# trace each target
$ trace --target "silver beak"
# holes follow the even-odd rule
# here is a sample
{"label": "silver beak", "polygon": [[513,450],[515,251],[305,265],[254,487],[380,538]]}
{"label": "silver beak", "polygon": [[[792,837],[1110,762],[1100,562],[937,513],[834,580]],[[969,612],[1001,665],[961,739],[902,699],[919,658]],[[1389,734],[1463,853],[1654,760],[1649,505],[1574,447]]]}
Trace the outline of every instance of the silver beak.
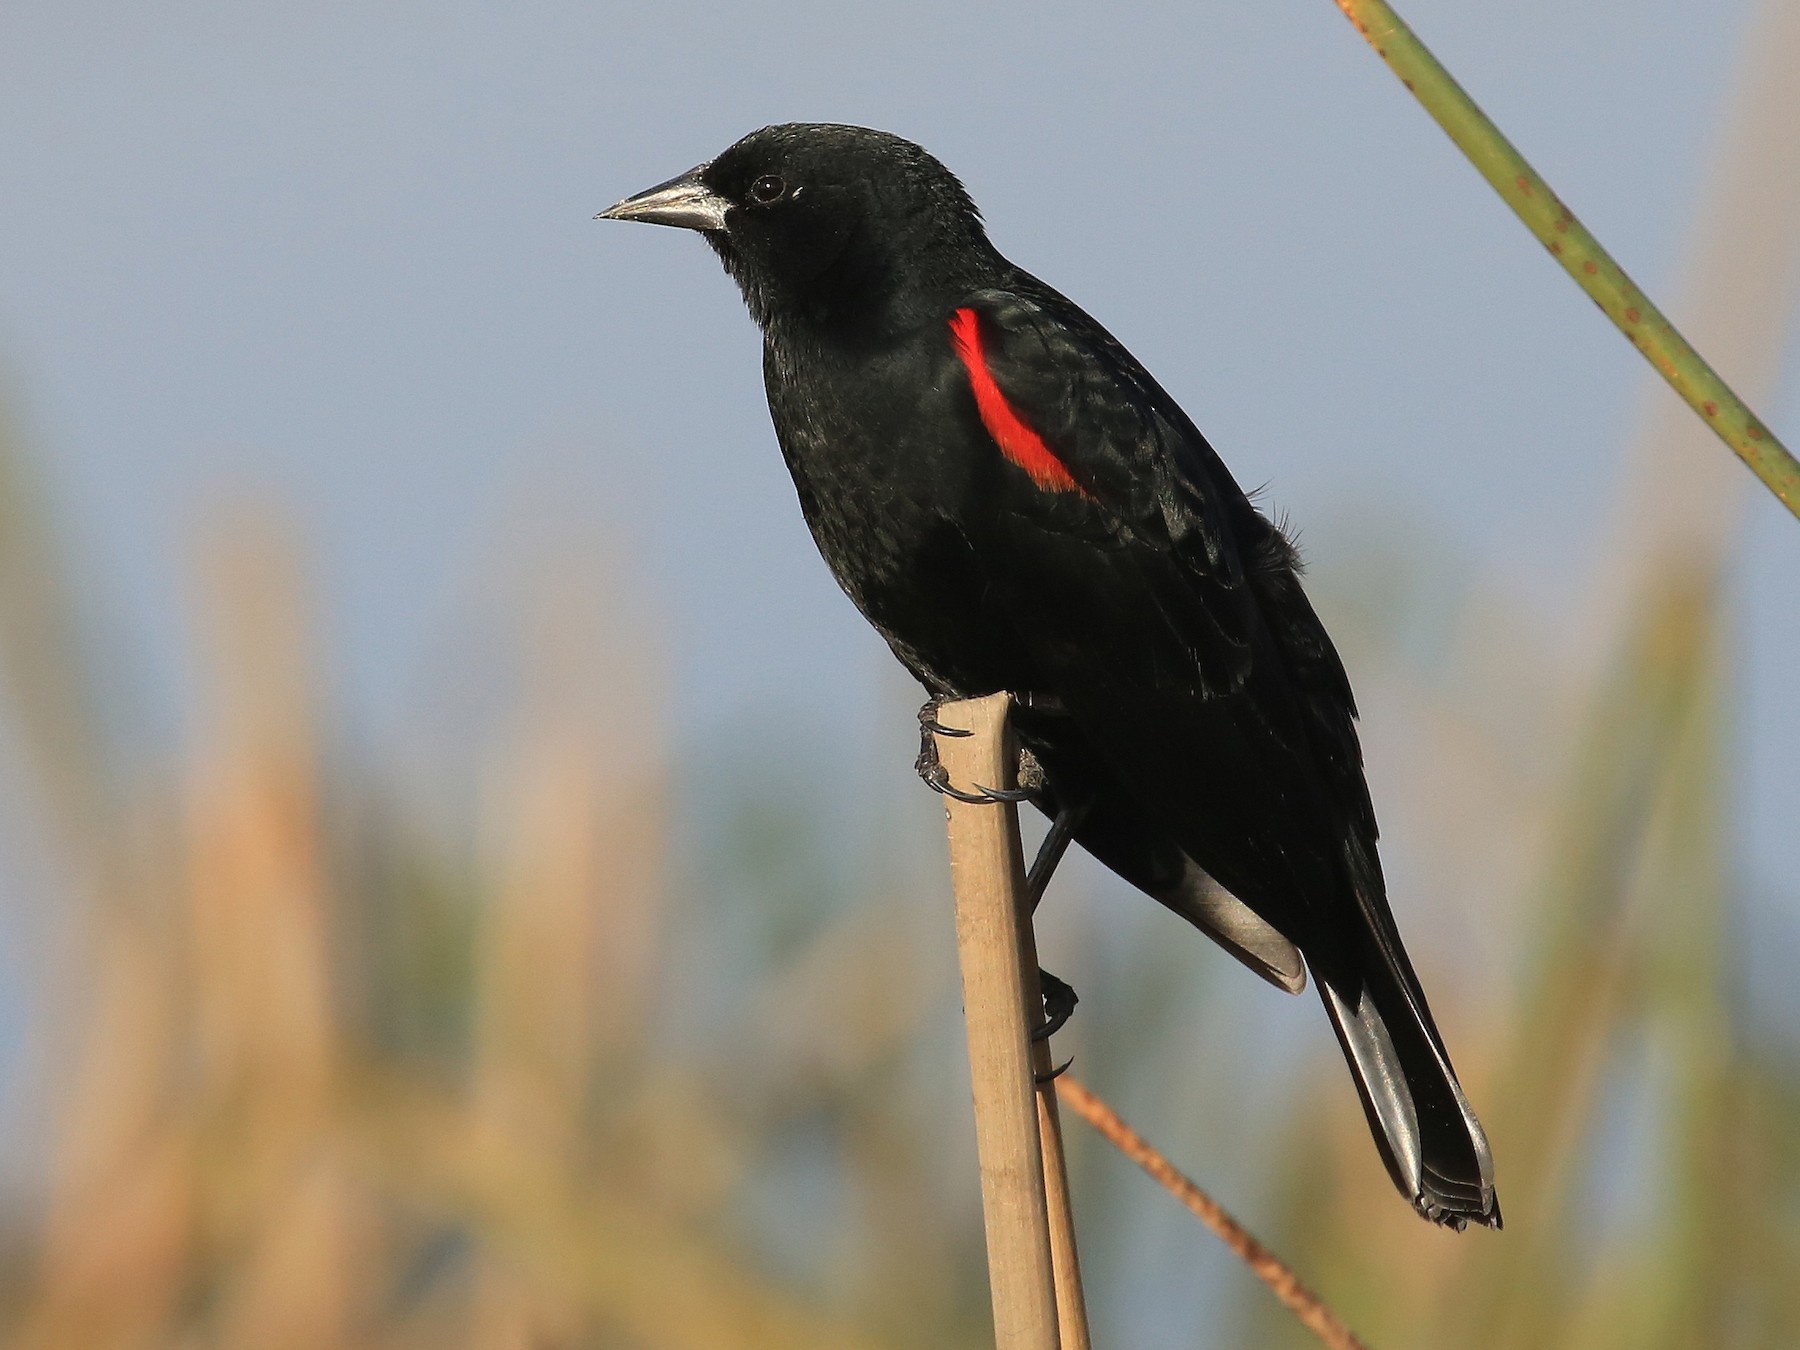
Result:
{"label": "silver beak", "polygon": [[594,219],[632,220],[703,231],[724,229],[726,213],[731,204],[728,199],[714,192],[699,179],[708,164],[702,164],[685,173],[621,201],[598,215]]}

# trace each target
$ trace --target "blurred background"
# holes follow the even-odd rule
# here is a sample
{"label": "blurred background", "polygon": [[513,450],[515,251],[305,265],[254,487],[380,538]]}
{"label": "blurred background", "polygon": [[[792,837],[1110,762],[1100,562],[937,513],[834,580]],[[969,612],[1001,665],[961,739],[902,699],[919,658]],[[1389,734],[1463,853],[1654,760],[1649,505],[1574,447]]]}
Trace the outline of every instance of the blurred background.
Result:
{"label": "blurred background", "polygon": [[[1505,1234],[1435,1232],[1391,1193],[1316,999],[1285,999],[1083,859],[1063,869],[1040,922],[1043,959],[1083,996],[1060,1045],[1086,1080],[1270,1241],[1376,1346],[1782,1346],[1800,1343],[1799,721],[1800,529],[1704,431],[1511,218],[1330,4],[917,5],[257,4],[10,0],[0,29],[0,1339],[16,1347],[602,1347],[638,1350],[979,1347],[989,1329],[940,811],[912,776],[917,693],[836,590],[805,534],[763,410],[756,334],[710,254],[695,238],[588,219],[770,120],[862,121],[919,139],[966,179],[1003,250],[1089,307],[1158,374],[1265,504],[1297,524],[1315,595],[1355,680],[1395,907],[1498,1159]],[[1787,0],[1523,0],[1501,7],[1412,0],[1406,16],[1624,264],[1790,443],[1800,426],[1794,311],[1800,267],[1800,7]],[[1077,1212],[1099,1346],[1302,1345],[1274,1300],[1146,1179],[1071,1124]]]}

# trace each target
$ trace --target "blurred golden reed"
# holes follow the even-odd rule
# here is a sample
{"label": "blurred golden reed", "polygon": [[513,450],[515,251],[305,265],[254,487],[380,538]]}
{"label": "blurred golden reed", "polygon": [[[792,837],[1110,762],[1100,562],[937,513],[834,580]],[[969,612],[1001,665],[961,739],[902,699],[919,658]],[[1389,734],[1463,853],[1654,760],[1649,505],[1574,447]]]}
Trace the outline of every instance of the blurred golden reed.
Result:
{"label": "blurred golden reed", "polygon": [[[8,737],[38,810],[60,913],[32,1025],[42,1064],[44,1186],[0,1221],[0,1340],[26,1350],[180,1347],[620,1347],[629,1350],[842,1350],[982,1346],[987,1335],[979,1235],[941,879],[878,853],[832,893],[830,847],[783,798],[792,769],[736,777],[663,742],[652,634],[626,630],[575,568],[533,577],[503,650],[519,675],[466,783],[474,806],[445,827],[430,790],[335,722],[296,547],[276,517],[245,512],[209,536],[199,561],[207,690],[179,754],[134,765],[110,736],[102,685],[130,675],[91,655],[17,436],[0,439],[0,660]],[[1495,1145],[1506,1233],[1447,1236],[1396,1204],[1329,1044],[1290,1081],[1220,1044],[1244,1028],[1187,1013],[1205,957],[1138,929],[1074,1027],[1085,1073],[1203,1183],[1231,1175],[1240,1212],[1373,1346],[1516,1349],[1800,1346],[1800,1070],[1787,1047],[1745,1029],[1730,847],[1731,641],[1720,598],[1741,472],[1686,431],[1665,400],[1646,420],[1589,618],[1574,636],[1546,634],[1476,584],[1428,624],[1438,560],[1369,554],[1318,576],[1319,599],[1357,677],[1372,752],[1398,790],[1383,805],[1408,897],[1433,896],[1456,941],[1419,940],[1424,978]],[[1800,23],[1772,6],[1700,237],[1687,330],[1752,400],[1765,398],[1800,259],[1790,68]],[[1072,1165],[1098,1343],[1306,1345],[1305,1332],[1193,1229],[1164,1227],[1166,1198],[1071,1126]],[[1206,1295],[1147,1293],[1135,1269],[1167,1235]],[[734,872],[772,877],[766,914],[690,893]],[[696,960],[695,924],[745,928],[728,965]],[[675,785],[726,800],[726,826],[691,820]],[[1099,926],[1079,895],[1062,894],[1046,923]],[[929,809],[883,826],[935,848]]]}

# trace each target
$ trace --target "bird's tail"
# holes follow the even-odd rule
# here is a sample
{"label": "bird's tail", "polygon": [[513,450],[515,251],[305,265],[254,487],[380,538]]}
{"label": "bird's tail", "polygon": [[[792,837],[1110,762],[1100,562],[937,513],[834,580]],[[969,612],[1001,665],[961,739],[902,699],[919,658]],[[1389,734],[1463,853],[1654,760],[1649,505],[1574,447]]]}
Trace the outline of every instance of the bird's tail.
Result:
{"label": "bird's tail", "polygon": [[1354,977],[1314,970],[1315,981],[1348,1063],[1376,1143],[1396,1186],[1425,1218],[1459,1230],[1471,1221],[1499,1229],[1501,1216],[1494,1188],[1492,1159],[1486,1137],[1459,1084],[1384,903],[1379,903],[1365,936]]}

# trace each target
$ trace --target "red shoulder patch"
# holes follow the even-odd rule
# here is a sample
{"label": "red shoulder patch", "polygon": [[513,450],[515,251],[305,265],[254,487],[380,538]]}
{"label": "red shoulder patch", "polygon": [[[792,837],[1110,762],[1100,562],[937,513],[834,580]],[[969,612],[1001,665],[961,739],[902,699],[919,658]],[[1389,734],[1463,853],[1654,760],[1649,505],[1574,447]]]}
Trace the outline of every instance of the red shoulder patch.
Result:
{"label": "red shoulder patch", "polygon": [[985,360],[977,311],[967,307],[956,310],[949,323],[953,348],[967,372],[982,423],[1007,460],[1023,469],[1040,489],[1048,491],[1084,491],[1070,471],[1014,409],[1000,389]]}

